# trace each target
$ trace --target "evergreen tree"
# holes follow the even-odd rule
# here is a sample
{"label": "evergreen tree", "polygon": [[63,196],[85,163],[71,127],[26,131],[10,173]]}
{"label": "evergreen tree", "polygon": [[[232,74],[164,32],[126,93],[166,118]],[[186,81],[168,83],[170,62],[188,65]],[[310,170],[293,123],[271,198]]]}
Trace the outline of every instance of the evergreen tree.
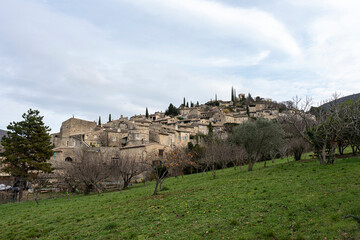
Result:
{"label": "evergreen tree", "polygon": [[249,106],[247,104],[246,111],[248,116],[250,117],[250,115]]}
{"label": "evergreen tree", "polygon": [[187,102],[186,105],[186,107],[189,107],[189,102]]}
{"label": "evergreen tree", "polygon": [[194,107],[194,103],[192,101],[190,104],[191,107]]}
{"label": "evergreen tree", "polygon": [[217,101],[217,94],[215,94],[215,101]]}
{"label": "evergreen tree", "polygon": [[231,101],[234,102],[234,89],[232,86],[231,91]]}
{"label": "evergreen tree", "polygon": [[107,122],[111,122],[112,121],[111,114],[109,114],[109,121]]}
{"label": "evergreen tree", "polygon": [[234,106],[236,103],[237,98],[236,95],[236,89],[233,89],[233,100]]}
{"label": "evergreen tree", "polygon": [[208,135],[211,136],[213,135],[213,129],[211,121],[210,120],[208,127]]}
{"label": "evergreen tree", "polygon": [[148,108],[146,106],[146,110],[145,117],[148,118],[149,118]]}
{"label": "evergreen tree", "polygon": [[185,97],[184,96],[183,103],[183,107],[187,106],[186,105]]}
{"label": "evergreen tree", "polygon": [[52,171],[51,164],[47,162],[53,154],[52,148],[54,147],[50,141],[50,128],[43,123],[43,116],[40,116],[38,110],[29,109],[28,112],[22,115],[23,120],[19,122],[12,122],[7,127],[8,131],[6,136],[4,136],[1,142],[4,148],[3,156],[6,158],[2,162],[5,167],[1,170],[10,174],[16,178],[19,184],[19,201],[22,201],[23,190],[27,181],[34,179],[36,179],[39,173],[49,173]]}
{"label": "evergreen tree", "polygon": [[168,108],[165,112],[165,115],[173,117],[179,115],[179,111],[171,102]]}
{"label": "evergreen tree", "polygon": [[199,102],[197,100],[196,106],[199,106]]}
{"label": "evergreen tree", "polygon": [[101,126],[101,116],[99,116],[98,123],[99,126]]}

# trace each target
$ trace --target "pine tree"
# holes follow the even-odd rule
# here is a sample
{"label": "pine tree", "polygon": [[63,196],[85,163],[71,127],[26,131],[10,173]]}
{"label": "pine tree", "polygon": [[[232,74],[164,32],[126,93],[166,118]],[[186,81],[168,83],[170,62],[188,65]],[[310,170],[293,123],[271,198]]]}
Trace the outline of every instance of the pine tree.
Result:
{"label": "pine tree", "polygon": [[101,116],[99,116],[98,123],[99,126],[101,126]]}
{"label": "pine tree", "polygon": [[23,120],[19,122],[12,122],[7,127],[8,131],[6,136],[4,136],[1,142],[3,146],[4,150],[3,154],[5,158],[2,162],[5,167],[1,170],[17,178],[19,185],[19,201],[22,201],[23,190],[27,181],[37,179],[38,174],[42,172],[44,173],[48,173],[52,172],[51,164],[47,162],[53,154],[53,146],[50,141],[50,128],[43,123],[43,116],[40,116],[38,110],[29,109],[28,112],[22,115]]}
{"label": "pine tree", "polygon": [[111,122],[112,121],[111,114],[109,114],[109,121],[107,122]]}
{"label": "pine tree", "polygon": [[146,110],[145,117],[148,118],[149,118],[148,108],[146,106]]}

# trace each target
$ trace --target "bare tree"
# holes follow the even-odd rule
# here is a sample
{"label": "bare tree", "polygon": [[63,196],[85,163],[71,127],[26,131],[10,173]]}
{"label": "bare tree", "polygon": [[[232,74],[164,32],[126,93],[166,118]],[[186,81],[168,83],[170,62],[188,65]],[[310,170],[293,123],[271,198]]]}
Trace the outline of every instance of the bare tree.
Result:
{"label": "bare tree", "polygon": [[113,173],[112,176],[119,178],[123,181],[123,189],[127,188],[130,183],[133,179],[135,177],[139,175],[147,170],[146,166],[142,163],[142,159],[137,159],[135,155],[126,154],[126,155],[121,156],[117,159],[112,162],[111,164]]}
{"label": "bare tree", "polygon": [[206,171],[207,169],[211,169],[214,180],[216,177],[216,171],[219,165],[220,166],[224,168],[225,168],[232,159],[231,149],[229,145],[223,141],[219,139],[215,138],[211,138],[207,143],[205,147],[204,155],[200,161],[203,166],[205,166],[203,171]]}
{"label": "bare tree", "polygon": [[111,166],[105,161],[105,157],[100,151],[98,152],[83,148],[78,148],[75,153],[75,162],[64,162],[60,173],[63,179],[67,179],[66,181],[69,183],[79,183],[83,184],[84,190],[85,195],[90,193],[91,189],[95,189],[99,195],[102,191],[100,184],[101,181],[106,179],[111,176],[112,172]]}

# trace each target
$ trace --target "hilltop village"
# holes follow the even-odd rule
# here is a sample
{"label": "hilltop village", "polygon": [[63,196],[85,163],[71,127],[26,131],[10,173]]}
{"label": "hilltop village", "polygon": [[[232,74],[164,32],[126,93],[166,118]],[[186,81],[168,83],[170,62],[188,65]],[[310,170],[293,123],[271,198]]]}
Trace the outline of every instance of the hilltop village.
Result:
{"label": "hilltop village", "polygon": [[270,100],[258,97],[254,100],[251,96],[245,97],[244,93],[237,96],[233,95],[231,101],[212,100],[204,104],[185,104],[185,98],[183,103],[178,109],[171,104],[166,112],[156,112],[152,114],[136,115],[129,118],[121,116],[120,119],[112,120],[103,124],[99,122],[79,119],[73,117],[63,122],[59,133],[51,134],[52,142],[55,146],[54,155],[51,160],[52,162],[74,161],[76,157],[75,150],[80,147],[88,148],[106,155],[109,161],[117,161],[121,155],[132,155],[144,159],[150,154],[158,156],[162,156],[167,150],[173,147],[186,147],[190,141],[194,144],[198,143],[202,141],[202,137],[208,134],[210,129],[221,138],[226,138],[230,127],[247,121],[251,118],[261,118],[274,119],[287,113],[284,104],[279,104]]}

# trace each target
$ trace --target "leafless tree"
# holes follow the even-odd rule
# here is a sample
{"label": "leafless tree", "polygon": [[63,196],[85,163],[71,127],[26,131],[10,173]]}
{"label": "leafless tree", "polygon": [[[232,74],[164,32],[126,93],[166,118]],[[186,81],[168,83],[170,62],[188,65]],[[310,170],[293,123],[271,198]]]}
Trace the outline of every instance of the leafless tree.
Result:
{"label": "leafless tree", "polygon": [[229,145],[223,141],[219,139],[214,138],[209,141],[208,141],[205,146],[204,155],[200,161],[200,163],[204,166],[203,171],[205,171],[209,168],[212,172],[213,178],[214,180],[216,177],[216,171],[218,167],[219,166],[226,167],[231,160],[232,162],[232,158],[231,149]]}
{"label": "leafless tree", "polygon": [[230,147],[231,157],[234,169],[235,170],[237,170],[238,165],[239,167],[244,164],[246,157],[246,152],[242,147],[235,145],[231,145]]}
{"label": "leafless tree", "polygon": [[146,166],[142,163],[142,159],[137,159],[135,155],[125,154],[127,155],[121,155],[119,154],[120,157],[114,160],[113,158],[111,165],[112,167],[112,176],[118,178],[120,178],[123,182],[123,189],[127,188],[130,183],[133,179],[135,177],[139,175],[147,170]]}
{"label": "leafless tree", "polygon": [[42,188],[49,186],[51,186],[50,179],[52,178],[53,174],[45,173],[39,172],[41,171],[35,171],[37,172],[33,172],[30,176],[29,181],[30,182],[32,186],[31,187],[35,196],[35,200],[38,205],[39,203],[39,194]]}
{"label": "leafless tree", "polygon": [[68,183],[79,183],[83,184],[84,190],[84,194],[89,194],[91,189],[95,189],[99,195],[102,191],[100,183],[101,181],[106,179],[111,176],[112,172],[111,165],[107,163],[104,155],[100,152],[93,151],[90,149],[84,148],[80,148],[75,151],[75,160],[72,162],[64,162],[59,173],[64,180]]}

